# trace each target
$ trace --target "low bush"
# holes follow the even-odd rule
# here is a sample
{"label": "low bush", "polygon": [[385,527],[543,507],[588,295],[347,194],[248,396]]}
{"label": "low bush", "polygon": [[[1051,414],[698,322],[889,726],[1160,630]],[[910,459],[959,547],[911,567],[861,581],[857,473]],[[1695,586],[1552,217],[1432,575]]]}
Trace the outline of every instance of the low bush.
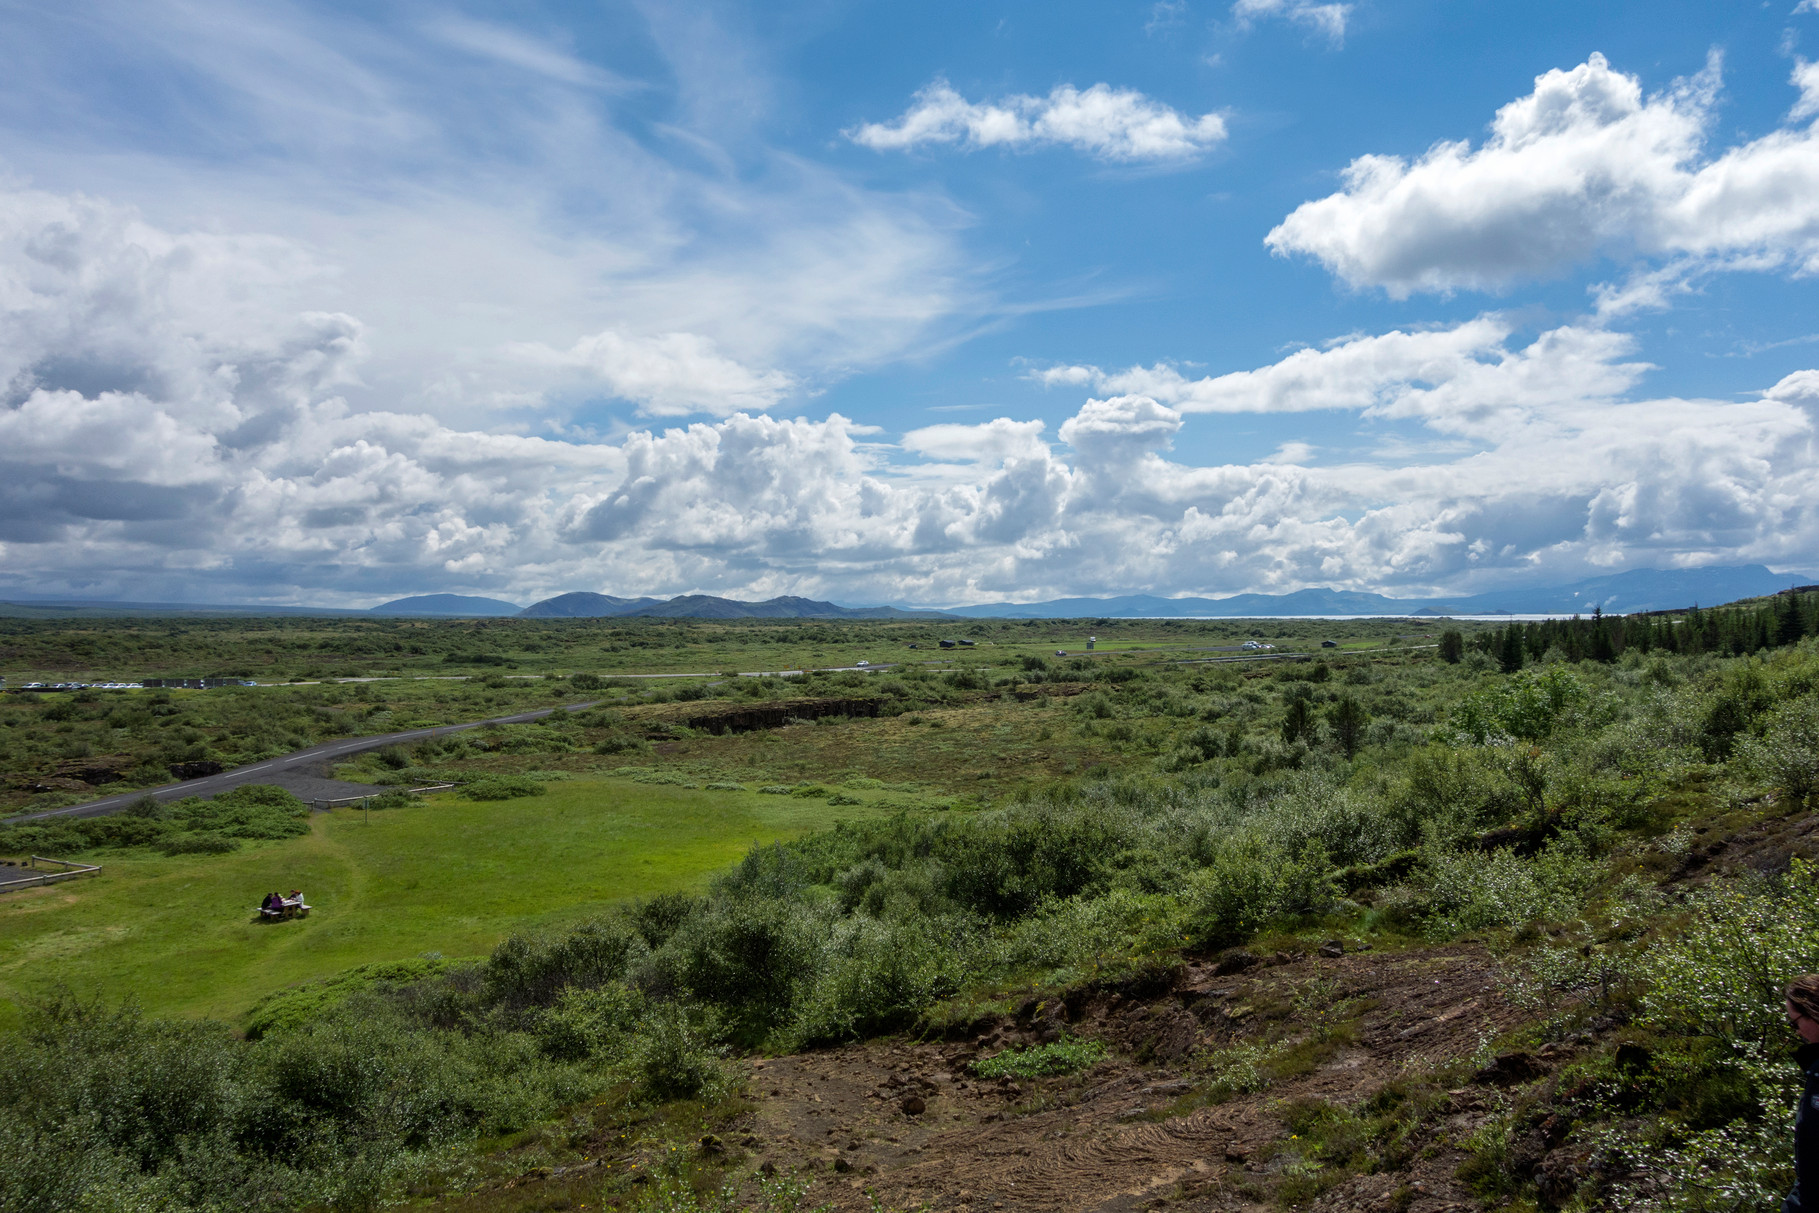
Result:
{"label": "low bush", "polygon": [[0,827],[0,850],[62,857],[98,849],[151,846],[167,854],[220,854],[235,850],[240,841],[278,840],[308,833],[308,807],[287,790],[267,785],[245,785],[209,799],[192,797],[160,805],[139,802],[118,815]]}
{"label": "low bush", "polygon": [[199,854],[225,854],[237,850],[241,844],[237,839],[210,834],[181,834],[164,839],[158,845],[158,850],[168,856]]}
{"label": "low bush", "polygon": [[1095,1040],[1065,1037],[1054,1042],[1018,1049],[1007,1049],[989,1058],[974,1062],[971,1068],[980,1078],[1019,1077],[1030,1078],[1078,1072],[1089,1067],[1105,1055],[1104,1046]]}
{"label": "low bush", "polygon": [[539,781],[520,776],[497,775],[480,778],[462,787],[459,794],[464,798],[475,801],[497,801],[541,795],[546,789]]}
{"label": "low bush", "polygon": [[698,1099],[713,1098],[731,1085],[731,1076],[721,1061],[713,1017],[675,1001],[658,1003],[638,1022],[630,1050],[630,1064],[640,1092],[649,1098],[661,1100],[684,1098]]}

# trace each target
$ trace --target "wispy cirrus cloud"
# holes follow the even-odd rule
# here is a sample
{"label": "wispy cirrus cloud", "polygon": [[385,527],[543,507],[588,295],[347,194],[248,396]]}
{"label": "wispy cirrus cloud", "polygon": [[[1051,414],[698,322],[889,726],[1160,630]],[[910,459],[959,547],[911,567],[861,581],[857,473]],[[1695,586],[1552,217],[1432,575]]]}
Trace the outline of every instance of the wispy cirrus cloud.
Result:
{"label": "wispy cirrus cloud", "polygon": [[892,123],[865,123],[844,132],[851,141],[878,151],[908,150],[928,145],[959,145],[972,148],[1066,146],[1103,160],[1124,162],[1185,160],[1197,157],[1224,141],[1228,132],[1222,115],[1212,112],[1194,118],[1132,89],[1115,89],[1103,82],[1082,90],[1068,84],[1056,86],[1046,97],[1015,95],[992,102],[969,102],[945,80],[937,80],[916,94],[912,107]]}
{"label": "wispy cirrus cloud", "polygon": [[512,351],[531,363],[572,373],[581,383],[598,385],[614,396],[636,402],[641,413],[652,416],[684,416],[700,412],[725,417],[736,412],[768,410],[796,386],[795,378],[778,370],[754,370],[722,354],[712,340],[693,333],[630,334],[609,330],[581,339],[566,351],[539,344],[514,346]]}
{"label": "wispy cirrus cloud", "polygon": [[1343,43],[1348,20],[1354,7],[1351,3],[1321,2],[1314,0],[1237,0],[1232,9],[1233,17],[1242,28],[1266,19],[1281,19],[1304,27],[1324,37],[1336,46]]}

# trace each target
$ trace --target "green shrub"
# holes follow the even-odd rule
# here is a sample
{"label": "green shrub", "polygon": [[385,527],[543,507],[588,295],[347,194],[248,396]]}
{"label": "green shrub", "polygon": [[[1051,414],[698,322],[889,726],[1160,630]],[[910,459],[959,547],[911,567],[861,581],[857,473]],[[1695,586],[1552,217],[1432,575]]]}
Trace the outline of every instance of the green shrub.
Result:
{"label": "green shrub", "polygon": [[564,933],[546,936],[511,935],[497,946],[482,968],[486,994],[491,1001],[513,1008],[551,1005],[564,990],[595,988],[618,979],[644,946],[632,925],[618,918],[585,923]]}
{"label": "green shrub", "polygon": [[754,1043],[787,1020],[800,992],[813,981],[822,964],[829,923],[825,911],[796,899],[746,895],[716,897],[687,918],[651,959],[645,972],[658,987],[672,984],[704,1003],[720,1006],[738,1037]]}
{"label": "green shrub", "polygon": [[175,829],[216,834],[230,838],[272,840],[301,836],[309,831],[307,806],[290,792],[278,787],[263,785],[246,785],[221,794],[212,799],[188,798],[170,804],[168,822]]}
{"label": "green shrub", "polygon": [[957,933],[941,920],[918,917],[885,922],[864,918],[850,923],[832,940],[825,966],[799,1002],[800,1008],[786,1037],[789,1045],[799,1047],[859,1038],[908,1027],[936,1000],[955,993],[965,975],[964,962],[954,947]]}
{"label": "green shrub", "polygon": [[639,1020],[645,1014],[647,1003],[641,992],[616,983],[596,988],[566,988],[554,1006],[535,1017],[531,1028],[545,1054],[559,1061],[590,1061],[616,1063],[629,1057]]}
{"label": "green shrub", "polygon": [[1431,933],[1443,938],[1470,931],[1570,918],[1579,912],[1586,894],[1602,873],[1602,866],[1562,844],[1526,860],[1508,849],[1429,854],[1422,883]]}
{"label": "green shrub", "polygon": [[1006,1049],[990,1058],[974,1062],[971,1068],[981,1078],[1017,1077],[1030,1078],[1076,1072],[1088,1068],[1105,1055],[1105,1048],[1100,1042],[1088,1039],[1063,1037],[1059,1040],[1026,1048]]}
{"label": "green shrub", "polygon": [[475,801],[496,801],[540,795],[545,791],[544,785],[534,780],[521,776],[495,775],[480,778],[462,787],[460,794],[463,798]]}
{"label": "green shrub", "polygon": [[1819,789],[1819,697],[1809,696],[1773,709],[1763,723],[1761,735],[1746,738],[1738,748],[1742,764],[1797,807]]}
{"label": "green shrub", "polygon": [[158,849],[167,856],[202,854],[225,854],[237,850],[240,844],[238,840],[213,834],[187,833],[167,838],[158,844]]}
{"label": "green shrub", "polygon": [[1581,680],[1564,666],[1552,666],[1540,671],[1530,670],[1518,673],[1491,688],[1474,693],[1458,707],[1450,724],[1459,739],[1481,745],[1503,738],[1533,741],[1545,739],[1569,710],[1585,702],[1588,695]]}
{"label": "green shrub", "polygon": [[1221,846],[1207,867],[1193,877],[1185,897],[1189,910],[1188,932],[1195,942],[1208,947],[1226,946],[1247,940],[1273,918],[1325,909],[1339,895],[1332,865],[1325,849],[1315,842],[1297,856],[1253,833],[1244,833]]}
{"label": "green shrub", "polygon": [[1651,987],[1643,1002],[1648,1020],[1662,1029],[1710,1036],[1732,1050],[1765,1049],[1787,1042],[1783,992],[1788,981],[1800,974],[1819,970],[1819,863],[1795,857],[1786,876],[1743,883],[1721,883],[1707,888],[1692,902],[1686,927],[1648,952],[1641,972]]}
{"label": "green shrub", "polygon": [[639,1021],[628,1060],[639,1092],[650,1099],[713,1098],[731,1086],[731,1075],[722,1064],[713,1017],[674,1001],[656,1003]]}

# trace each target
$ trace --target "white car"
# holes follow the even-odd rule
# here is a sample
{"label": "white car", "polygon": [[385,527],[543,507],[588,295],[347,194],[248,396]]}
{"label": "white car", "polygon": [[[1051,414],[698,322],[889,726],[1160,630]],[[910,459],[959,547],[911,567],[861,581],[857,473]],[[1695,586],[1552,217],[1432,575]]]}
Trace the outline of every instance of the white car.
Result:
{"label": "white car", "polygon": [[862,668],[869,667],[870,663],[866,660],[860,660],[855,663],[855,668]]}

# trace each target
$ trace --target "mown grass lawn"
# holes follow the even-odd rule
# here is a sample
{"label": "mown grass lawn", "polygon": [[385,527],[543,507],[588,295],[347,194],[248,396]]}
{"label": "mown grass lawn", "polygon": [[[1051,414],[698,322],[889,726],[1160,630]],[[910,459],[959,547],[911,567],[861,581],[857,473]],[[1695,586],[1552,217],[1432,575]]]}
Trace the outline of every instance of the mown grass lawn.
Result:
{"label": "mown grass lawn", "polygon": [[[135,999],[150,1013],[235,1018],[270,991],[355,965],[437,952],[451,957],[484,953],[513,929],[574,921],[625,899],[699,886],[713,872],[737,861],[751,844],[785,838],[880,811],[863,806],[831,807],[822,800],[646,785],[608,778],[580,778],[551,785],[543,796],[483,804],[437,796],[416,807],[364,815],[351,809],[313,816],[309,835],[279,843],[253,843],[229,855],[168,857],[135,851],[97,853],[101,877],[0,896],[0,1029],[18,1023],[22,1002],[64,985],[79,995]],[[302,888],[314,910],[307,920],[264,925],[254,909],[266,891]]]}

